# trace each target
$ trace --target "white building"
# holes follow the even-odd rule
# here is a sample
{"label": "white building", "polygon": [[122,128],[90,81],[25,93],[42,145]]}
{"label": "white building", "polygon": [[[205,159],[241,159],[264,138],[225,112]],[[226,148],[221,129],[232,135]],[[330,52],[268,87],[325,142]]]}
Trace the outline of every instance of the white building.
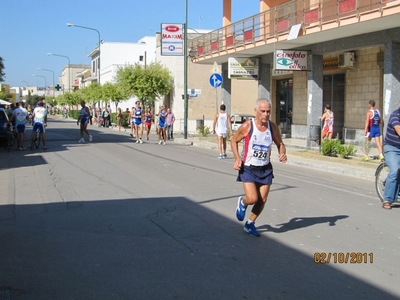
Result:
{"label": "white building", "polygon": [[[110,42],[102,42],[100,50],[100,55],[101,59],[100,66],[100,84],[102,85],[108,82],[115,83],[118,68],[124,67],[129,65],[133,65],[137,63],[145,66],[156,60],[156,37],[145,36],[136,43]],[[96,82],[98,81],[98,47],[97,47],[87,55],[92,58],[91,71],[91,76],[83,80],[85,87],[89,81]],[[135,99],[130,99],[119,104],[122,109],[134,107]],[[115,112],[116,108],[114,104],[110,103],[112,111]],[[77,77],[83,77],[83,74],[78,74]]]}

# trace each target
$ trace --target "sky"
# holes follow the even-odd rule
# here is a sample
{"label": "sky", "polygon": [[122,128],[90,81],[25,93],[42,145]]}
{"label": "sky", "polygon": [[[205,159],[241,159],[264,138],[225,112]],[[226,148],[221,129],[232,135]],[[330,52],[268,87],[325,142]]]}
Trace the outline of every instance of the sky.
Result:
{"label": "sky", "polygon": [[[34,77],[33,74],[45,76],[48,86],[52,85],[53,75],[50,71],[37,70],[39,68],[51,70],[55,73],[55,80],[56,84],[64,66],[68,64],[68,58],[53,56],[48,56],[47,53],[53,53],[70,57],[71,64],[90,64],[91,60],[86,55],[98,45],[98,35],[96,31],[73,27],[67,27],[67,22],[96,29],[100,32],[101,40],[112,42],[136,42],[145,36],[153,36],[160,31],[161,23],[185,23],[185,0],[154,0],[150,1],[132,0],[115,0],[111,1],[93,0],[76,1],[64,0],[2,0],[0,24],[1,31],[0,38],[0,55],[3,59],[6,73],[4,83],[9,84],[13,87],[20,86],[40,86],[44,86],[45,79],[41,77]],[[188,28],[214,30],[222,27],[223,0],[188,0]],[[259,13],[259,0],[232,0],[232,23]]]}

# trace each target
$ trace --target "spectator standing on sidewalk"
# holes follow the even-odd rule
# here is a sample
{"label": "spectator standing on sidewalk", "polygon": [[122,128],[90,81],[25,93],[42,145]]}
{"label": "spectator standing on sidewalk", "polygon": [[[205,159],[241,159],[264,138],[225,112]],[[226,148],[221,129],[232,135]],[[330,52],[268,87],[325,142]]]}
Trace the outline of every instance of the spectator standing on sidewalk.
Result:
{"label": "spectator standing on sidewalk", "polygon": [[[247,205],[253,205],[250,217],[244,226],[244,231],[255,237],[260,236],[255,226],[255,221],[263,210],[266,203],[273,177],[273,170],[270,159],[272,143],[275,143],[278,149],[279,161],[283,163],[287,161],[285,144],[282,141],[279,128],[277,125],[269,120],[272,110],[272,104],[270,100],[262,98],[257,100],[255,104],[255,118],[247,121],[241,125],[231,140],[232,151],[235,159],[234,165],[234,169],[239,171],[237,181],[243,182],[244,196],[239,197],[236,212],[236,216],[239,221],[244,221]],[[242,155],[239,155],[238,145],[243,140],[243,148]]]}
{"label": "spectator standing on sidewalk", "polygon": [[368,160],[368,155],[371,139],[374,138],[376,144],[379,151],[379,159],[382,160],[384,159],[382,147],[380,139],[381,135],[380,127],[381,121],[381,117],[378,109],[375,108],[375,101],[370,100],[368,104],[369,109],[366,114],[365,125],[365,134],[366,140],[365,155]]}
{"label": "spectator standing on sidewalk", "polygon": [[117,121],[118,131],[121,131],[122,121],[123,117],[121,108],[118,108],[117,111],[116,119]]}
{"label": "spectator standing on sidewalk", "polygon": [[102,115],[103,119],[103,125],[104,127],[109,128],[110,122],[110,115],[109,111],[105,108],[104,107]]}
{"label": "spectator standing on sidewalk", "polygon": [[101,107],[97,107],[96,110],[96,114],[98,126],[99,128],[102,124],[102,114]]}
{"label": "spectator standing on sidewalk", "polygon": [[230,134],[232,137],[232,126],[230,118],[230,115],[225,112],[226,108],[225,104],[221,104],[219,113],[215,115],[213,125],[213,134],[217,134],[218,144],[219,155],[218,156],[219,159],[225,158],[227,157],[226,150],[227,146],[226,141],[227,137],[228,129],[230,130]]}
{"label": "spectator standing on sidewalk", "polygon": [[384,140],[384,154],[385,162],[389,168],[389,172],[385,183],[384,196],[384,200],[382,204],[382,208],[390,210],[393,203],[397,201],[399,190],[399,181],[400,151],[400,106],[390,115]]}
{"label": "spectator standing on sidewalk", "polygon": [[82,107],[77,121],[77,125],[80,125],[80,133],[81,139],[77,142],[79,143],[83,143],[85,142],[84,137],[84,133],[86,133],[87,134],[89,138],[89,142],[92,142],[93,138],[90,134],[87,128],[87,127],[89,123],[90,113],[88,107],[86,107],[85,101],[82,101],[81,104]]}
{"label": "spectator standing on sidewalk", "polygon": [[92,125],[93,124],[92,120],[94,113],[93,115],[93,110],[91,106],[89,106],[89,111],[90,115],[89,120],[89,124]]}
{"label": "spectator standing on sidewalk", "polygon": [[167,138],[168,140],[173,139],[173,125],[175,121],[175,117],[170,108],[168,108],[167,111],[166,124]]}
{"label": "spectator standing on sidewalk", "polygon": [[331,110],[331,106],[328,104],[326,104],[324,108],[324,112],[322,116],[321,115],[320,120],[324,122],[324,123],[321,134],[321,142],[324,142],[326,136],[329,139],[327,140],[332,140],[333,133],[334,115],[332,111]]}

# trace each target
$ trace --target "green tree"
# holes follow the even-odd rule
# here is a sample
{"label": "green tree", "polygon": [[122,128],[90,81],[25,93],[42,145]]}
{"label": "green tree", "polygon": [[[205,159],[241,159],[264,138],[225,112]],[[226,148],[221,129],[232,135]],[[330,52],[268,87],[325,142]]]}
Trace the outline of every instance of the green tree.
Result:
{"label": "green tree", "polygon": [[63,98],[67,105],[79,105],[84,98],[82,94],[83,93],[73,92],[68,92],[63,95]]}
{"label": "green tree", "polygon": [[5,100],[6,100],[6,94],[4,92],[0,91],[0,99]]}
{"label": "green tree", "polygon": [[2,61],[4,61],[2,57],[0,57],[0,82],[3,82],[5,77],[4,68],[5,70],[4,62]]}
{"label": "green tree", "polygon": [[161,65],[159,62],[153,62],[145,68],[139,64],[137,64],[118,69],[116,78],[122,89],[126,92],[128,96],[136,96],[142,103],[142,107],[147,106],[153,106],[155,98],[168,95],[173,88],[173,78],[169,70]]}
{"label": "green tree", "polygon": [[106,82],[102,87],[102,99],[106,100],[110,100],[115,103],[117,108],[120,101],[128,98],[127,94],[119,84],[113,84],[109,82]]}
{"label": "green tree", "polygon": [[101,100],[105,100],[103,99],[102,90],[102,86],[101,86],[97,83],[93,83],[81,90],[78,90],[78,92],[82,93],[82,95],[83,99],[87,102],[96,102]]}
{"label": "green tree", "polygon": [[38,99],[43,97],[44,96],[34,95],[28,95],[28,97],[26,101],[28,106],[28,104],[31,105],[33,107],[35,107],[37,102],[38,102]]}

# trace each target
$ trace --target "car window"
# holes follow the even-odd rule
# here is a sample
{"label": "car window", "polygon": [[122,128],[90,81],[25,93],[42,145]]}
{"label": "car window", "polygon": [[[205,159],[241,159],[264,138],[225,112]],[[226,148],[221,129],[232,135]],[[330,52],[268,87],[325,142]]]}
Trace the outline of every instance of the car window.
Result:
{"label": "car window", "polygon": [[234,115],[231,117],[231,121],[232,123],[241,124],[245,123],[248,119],[253,118],[250,116],[238,115]]}

